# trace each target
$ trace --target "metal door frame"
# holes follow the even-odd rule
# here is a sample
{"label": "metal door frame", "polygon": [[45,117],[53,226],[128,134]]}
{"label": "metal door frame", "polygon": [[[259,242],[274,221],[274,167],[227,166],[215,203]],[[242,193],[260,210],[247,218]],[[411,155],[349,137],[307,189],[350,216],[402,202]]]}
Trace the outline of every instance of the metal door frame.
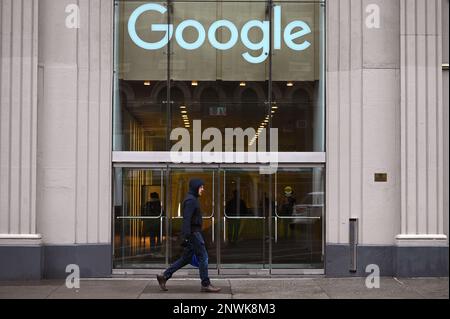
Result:
{"label": "metal door frame", "polygon": [[[223,268],[221,257],[221,231],[226,231],[222,226],[222,220],[224,216],[225,198],[222,189],[222,183],[226,182],[225,178],[222,178],[222,173],[234,169],[244,171],[247,169],[253,170],[260,167],[260,165],[252,164],[248,164],[238,166],[235,164],[215,164],[206,166],[199,164],[193,165],[187,164],[167,164],[165,165],[145,163],[118,163],[113,165],[114,168],[123,168],[161,171],[163,175],[161,179],[161,198],[165,198],[161,206],[165,211],[165,216],[158,216],[165,220],[164,227],[166,236],[165,251],[165,265],[159,264],[155,264],[150,268],[138,268],[134,269],[117,268],[113,268],[112,274],[123,275],[156,274],[169,265],[169,253],[171,250],[171,241],[168,240],[171,229],[171,223],[167,222],[172,219],[169,215],[172,208],[170,187],[165,188],[165,186],[170,185],[171,177],[170,173],[173,169],[194,170],[204,169],[206,171],[212,171],[213,191],[213,208],[212,215],[204,218],[212,218],[216,217],[212,232],[214,238],[217,260],[216,267],[208,269],[211,275],[263,275],[261,276],[280,274],[284,275],[293,274],[303,275],[304,274],[319,275],[324,274],[324,264],[322,268],[273,268],[272,258],[273,248],[272,228],[269,224],[269,237],[268,268],[261,264],[261,267],[246,267],[238,268],[239,264],[235,264],[237,268]],[[272,212],[272,189],[276,191],[277,174],[274,179],[272,175],[269,175],[269,218],[269,223],[278,216],[276,210]],[[320,164],[316,163],[310,164],[303,163],[301,164],[280,165],[281,169],[308,168],[312,168],[319,167],[325,169],[325,163]],[[177,272],[180,275],[198,275],[198,269],[187,267]],[[326,208],[324,205],[324,210],[322,224],[322,245],[324,248],[325,236],[324,230],[325,224]],[[113,241],[112,245],[114,250],[114,230],[112,236]],[[273,201],[276,203],[276,197]]]}

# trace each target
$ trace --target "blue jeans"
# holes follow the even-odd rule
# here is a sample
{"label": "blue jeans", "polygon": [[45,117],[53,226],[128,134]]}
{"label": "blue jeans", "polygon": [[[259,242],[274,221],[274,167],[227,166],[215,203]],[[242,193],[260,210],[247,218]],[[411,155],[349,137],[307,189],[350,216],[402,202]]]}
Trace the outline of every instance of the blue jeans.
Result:
{"label": "blue jeans", "polygon": [[164,276],[167,280],[171,278],[174,273],[191,262],[192,256],[194,254],[196,255],[199,262],[199,270],[201,282],[202,286],[206,287],[210,284],[210,280],[208,276],[208,255],[205,247],[205,243],[203,238],[200,232],[194,232],[192,235],[188,245],[184,249],[182,256],[174,263],[164,272]]}

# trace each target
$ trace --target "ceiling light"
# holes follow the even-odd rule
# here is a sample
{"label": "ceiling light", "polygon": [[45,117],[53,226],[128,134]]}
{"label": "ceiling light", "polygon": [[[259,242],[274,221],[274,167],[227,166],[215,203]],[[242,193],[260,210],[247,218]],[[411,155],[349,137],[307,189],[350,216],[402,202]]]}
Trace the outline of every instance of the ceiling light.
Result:
{"label": "ceiling light", "polygon": [[151,84],[151,82],[149,81],[144,81],[144,86],[150,86]]}
{"label": "ceiling light", "polygon": [[187,114],[187,111],[183,110],[182,112],[181,110],[181,114]]}
{"label": "ceiling light", "polygon": [[193,86],[198,86],[198,82],[196,81],[192,81],[191,84]]}
{"label": "ceiling light", "polygon": [[294,83],[292,82],[287,82],[286,86],[287,84],[287,87],[293,87],[294,85]]}
{"label": "ceiling light", "polygon": [[180,109],[186,109],[186,106],[182,105],[181,107],[180,105]]}
{"label": "ceiling light", "polygon": [[242,87],[245,87],[246,86],[246,82],[240,82],[240,84],[238,84]]}
{"label": "ceiling light", "polygon": [[276,110],[277,108],[278,110],[278,106],[272,106],[272,109]]}

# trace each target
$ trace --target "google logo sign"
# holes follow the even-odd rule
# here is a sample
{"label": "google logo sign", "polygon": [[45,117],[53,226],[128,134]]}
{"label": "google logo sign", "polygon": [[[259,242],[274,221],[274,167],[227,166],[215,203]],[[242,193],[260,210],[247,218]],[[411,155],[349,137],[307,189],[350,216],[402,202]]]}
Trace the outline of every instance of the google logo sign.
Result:
{"label": "google logo sign", "polygon": [[[234,23],[228,20],[219,20],[212,23],[206,32],[205,27],[198,21],[191,19],[182,21],[175,29],[174,24],[151,24],[150,29],[154,32],[165,32],[160,41],[154,42],[147,42],[141,39],[137,33],[136,28],[137,21],[142,14],[149,11],[154,11],[165,15],[167,8],[159,4],[149,3],[140,6],[134,10],[129,19],[128,24],[128,33],[132,40],[137,46],[146,50],[155,50],[163,48],[173,36],[175,30],[175,39],[181,48],[188,50],[194,50],[198,49],[203,45],[207,37],[209,42],[215,49],[224,51],[233,48],[239,40],[239,35],[242,44],[253,53],[245,52],[242,55],[244,59],[250,63],[257,64],[266,60],[270,51],[270,21],[250,20],[244,24],[240,32]],[[311,33],[311,29],[308,24],[300,20],[293,21],[285,26],[283,33],[281,23],[281,6],[274,6],[273,32],[274,50],[281,50],[281,38],[282,34],[285,45],[294,51],[301,51],[305,50],[311,46],[310,42],[301,38]],[[194,42],[187,42],[183,37],[183,32],[187,27],[195,29],[198,35]],[[228,29],[231,35],[227,42],[219,42],[216,37],[216,31],[222,28]],[[262,39],[258,42],[252,42],[249,38],[249,31],[254,28],[262,31]]]}

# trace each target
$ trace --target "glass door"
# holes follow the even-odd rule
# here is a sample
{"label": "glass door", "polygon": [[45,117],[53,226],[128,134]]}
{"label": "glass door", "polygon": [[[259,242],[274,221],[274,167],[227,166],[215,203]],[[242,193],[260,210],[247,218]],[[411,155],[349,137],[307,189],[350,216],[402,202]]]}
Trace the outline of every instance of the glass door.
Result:
{"label": "glass door", "polygon": [[270,191],[269,176],[260,174],[258,169],[227,169],[221,171],[221,176],[223,185],[222,194],[222,222],[220,254],[221,258],[221,268],[268,268],[270,263],[270,253],[269,249],[270,241],[270,229],[268,226],[271,214],[270,209]]}
{"label": "glass door", "polygon": [[210,166],[205,168],[199,167],[131,168],[114,167],[114,233],[113,238],[114,252],[113,263],[115,269],[162,269],[175,261],[182,254],[181,241],[181,231],[183,219],[182,203],[189,190],[189,181],[193,178],[201,178],[205,183],[205,193],[199,199],[203,217],[203,234],[208,252],[211,270],[249,273],[248,269],[266,269],[272,271],[279,269],[322,269],[324,252],[324,217],[325,207],[324,178],[325,170],[323,166],[311,167],[281,167],[272,175],[261,174],[258,167],[226,167]]}
{"label": "glass door", "polygon": [[160,169],[147,169],[119,168],[115,167],[114,172],[114,209],[113,264],[113,268],[157,268],[166,263],[166,242],[164,192],[164,171]]}
{"label": "glass door", "polygon": [[169,207],[168,221],[169,219],[168,231],[170,235],[169,247],[169,263],[172,263],[179,258],[183,250],[180,245],[182,240],[181,232],[183,220],[182,203],[189,190],[189,181],[194,178],[203,180],[205,184],[204,186],[205,190],[202,196],[199,197],[200,205],[203,216],[203,224],[202,231],[208,253],[210,270],[215,268],[217,263],[216,234],[216,226],[217,220],[216,216],[215,201],[217,197],[216,192],[217,180],[216,182],[217,173],[215,169],[189,168],[170,168],[168,172],[168,185],[170,185],[167,195],[170,203]]}
{"label": "glass door", "polygon": [[279,168],[275,174],[269,175],[260,174],[259,169],[225,169],[221,171],[222,187],[220,265],[221,269],[233,268],[244,269],[317,269],[323,268],[324,243],[323,239],[324,219],[324,167],[305,167],[303,168]]}
{"label": "glass door", "polygon": [[293,168],[279,169],[273,177],[274,203],[274,210],[272,227],[274,236],[271,247],[273,268],[296,268],[300,269],[317,268],[323,268],[324,240],[323,242],[325,196],[324,189],[324,167],[306,167],[304,168]]}

